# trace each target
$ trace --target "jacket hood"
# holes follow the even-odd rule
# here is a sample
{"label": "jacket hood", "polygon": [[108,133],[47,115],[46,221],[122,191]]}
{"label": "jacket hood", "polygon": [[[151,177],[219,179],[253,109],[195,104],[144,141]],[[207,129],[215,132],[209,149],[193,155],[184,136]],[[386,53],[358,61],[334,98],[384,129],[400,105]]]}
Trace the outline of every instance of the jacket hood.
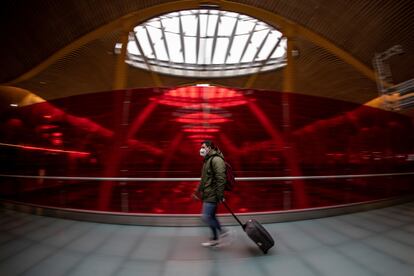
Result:
{"label": "jacket hood", "polygon": [[224,156],[222,152],[218,149],[217,150],[211,149],[207,155],[206,154],[205,160],[208,160],[211,156],[216,155],[218,155],[224,159]]}

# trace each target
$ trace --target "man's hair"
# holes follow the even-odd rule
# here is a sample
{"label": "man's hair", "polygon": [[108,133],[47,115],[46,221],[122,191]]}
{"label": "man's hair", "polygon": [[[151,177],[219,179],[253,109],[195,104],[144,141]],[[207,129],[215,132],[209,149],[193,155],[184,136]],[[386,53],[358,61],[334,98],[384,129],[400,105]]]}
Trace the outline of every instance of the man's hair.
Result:
{"label": "man's hair", "polygon": [[213,148],[211,149],[216,149],[216,145],[210,140],[206,140],[204,141],[200,144],[204,144],[208,147]]}

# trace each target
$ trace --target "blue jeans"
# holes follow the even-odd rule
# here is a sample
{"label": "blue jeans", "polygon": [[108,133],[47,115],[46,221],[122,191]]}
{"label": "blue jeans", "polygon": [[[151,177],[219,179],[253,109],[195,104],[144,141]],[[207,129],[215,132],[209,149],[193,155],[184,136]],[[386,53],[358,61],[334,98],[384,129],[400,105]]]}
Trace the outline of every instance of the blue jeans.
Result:
{"label": "blue jeans", "polygon": [[202,213],[202,218],[205,223],[209,226],[212,231],[213,236],[212,237],[213,241],[218,239],[218,233],[221,232],[221,226],[216,216],[217,207],[217,203],[205,202],[203,202]]}

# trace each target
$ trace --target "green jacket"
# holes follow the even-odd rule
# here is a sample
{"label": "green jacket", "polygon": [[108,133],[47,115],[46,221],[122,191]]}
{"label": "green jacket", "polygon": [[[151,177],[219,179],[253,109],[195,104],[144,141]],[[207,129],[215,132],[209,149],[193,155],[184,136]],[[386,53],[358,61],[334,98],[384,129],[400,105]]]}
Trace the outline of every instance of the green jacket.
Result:
{"label": "green jacket", "polygon": [[[223,158],[224,158],[223,154],[219,151],[214,150],[210,150],[208,154],[204,159],[204,161],[201,173],[201,180],[199,185],[197,191],[202,201],[216,203],[220,201],[224,196],[224,192],[226,177],[226,167]],[[215,156],[213,155],[218,155],[222,157]]]}

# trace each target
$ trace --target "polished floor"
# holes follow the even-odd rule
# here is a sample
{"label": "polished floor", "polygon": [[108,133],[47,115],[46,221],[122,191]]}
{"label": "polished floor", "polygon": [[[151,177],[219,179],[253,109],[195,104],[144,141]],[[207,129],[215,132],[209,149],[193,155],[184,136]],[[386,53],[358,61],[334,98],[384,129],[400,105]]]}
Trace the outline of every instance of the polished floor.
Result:
{"label": "polished floor", "polygon": [[207,229],[202,227],[150,227],[92,223],[32,215],[6,210],[0,210],[0,275],[91,275],[95,276],[112,275],[183,275],[208,276],[279,275],[287,276],[314,275],[393,275],[414,275],[414,202],[381,209],[327,218],[265,225],[276,239],[276,247],[271,250],[268,255],[263,255],[247,237],[239,227],[229,227],[233,234],[233,243],[219,248],[202,248],[200,244],[208,234]]}

